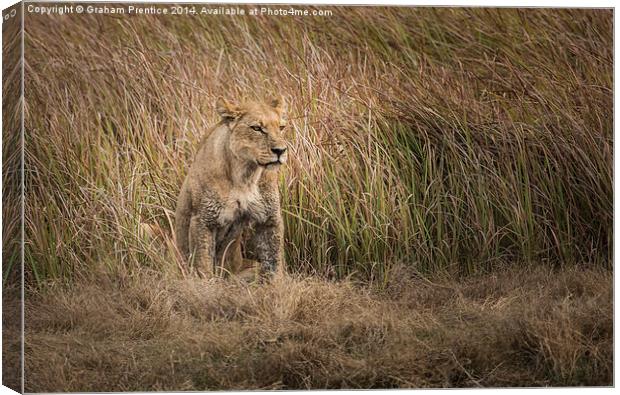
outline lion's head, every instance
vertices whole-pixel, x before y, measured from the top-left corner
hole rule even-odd
[[[286,126],[285,115],[285,105],[282,98],[278,98],[265,102],[247,102],[238,105],[231,103],[220,97],[216,104],[216,108],[224,123],[228,125],[230,132],[229,146],[230,150],[237,158],[266,168],[280,165],[286,163],[287,157],[287,143],[282,134]]]

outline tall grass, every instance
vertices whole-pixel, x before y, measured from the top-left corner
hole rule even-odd
[[[26,65],[27,271],[30,281],[84,276],[95,270],[130,271],[136,267],[178,272],[178,260],[171,234],[172,215],[178,190],[203,133],[217,120],[213,108],[216,97],[263,97],[280,91],[289,102],[291,158],[281,177],[287,269],[338,278],[351,275],[382,283],[396,263],[427,272],[441,270],[465,274],[488,270],[500,264],[590,264],[611,267],[612,241],[613,77],[612,10],[352,8],[334,7],[332,17],[185,17],[65,15],[61,18],[29,15],[26,25]]]
[[[22,121],[21,112],[22,98],[21,93],[21,36],[20,32],[21,20],[21,15],[15,15],[8,23],[3,24],[2,35],[3,46],[2,47],[3,55],[2,70],[3,74],[2,101],[3,130],[2,135],[2,209],[3,284],[5,284],[9,275],[13,278],[18,278],[17,274],[21,269],[21,222],[20,218],[22,209],[21,190],[22,185],[21,168],[22,164],[21,125]],[[10,10],[6,10],[5,15],[10,14]]]

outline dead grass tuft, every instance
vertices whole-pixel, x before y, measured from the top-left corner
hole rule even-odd
[[[122,281],[87,282],[67,288],[56,285],[34,294],[27,300],[26,391],[90,391],[363,388],[582,385],[612,385],[612,290],[609,272],[577,269],[558,272],[541,269],[504,271],[464,281],[446,278],[424,279],[414,276],[389,285],[385,291],[374,291],[345,282],[333,283],[315,278],[281,277],[266,285],[258,286],[219,280],[171,279],[147,273]]]

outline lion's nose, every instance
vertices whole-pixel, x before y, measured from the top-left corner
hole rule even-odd
[[[277,155],[278,157],[282,155],[286,150],[286,147],[282,148],[271,148],[271,151]]]

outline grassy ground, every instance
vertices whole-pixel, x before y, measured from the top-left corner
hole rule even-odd
[[[611,384],[611,275],[613,201],[612,10],[350,8],[332,7],[332,17],[183,17],[72,15],[57,17],[29,15],[26,24],[26,273],[29,290],[27,363],[30,389],[108,389],[105,381],[129,389],[155,388],[348,387],[475,385]],[[291,158],[281,177],[288,273],[301,277],[253,289],[183,277],[174,247],[172,215],[178,190],[204,130],[217,120],[213,108],[216,97],[262,97],[281,92],[289,103]],[[417,280],[403,286],[412,298],[383,294],[403,271],[447,281],[433,287]],[[578,291],[563,291],[562,281],[579,284]],[[463,289],[479,289],[479,300],[462,294]],[[498,295],[489,284],[502,278]],[[267,311],[275,300],[283,310]],[[105,380],[95,372],[107,372],[114,380]]]
[[[84,282],[70,287],[53,287],[30,296],[27,301],[26,364],[26,391],[107,391],[261,389],[371,388],[612,385],[612,278],[607,271],[598,269],[553,271],[543,268],[502,271],[461,281],[446,278],[433,281],[403,272],[380,293],[347,281],[331,282],[312,277],[283,277],[260,287],[215,280],[175,279],[144,273],[138,276]]]

